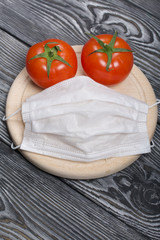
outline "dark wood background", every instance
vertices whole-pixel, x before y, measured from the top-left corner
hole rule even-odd
[[[0,120],[0,239],[25,240],[32,239],[36,240],[41,239],[49,240],[54,239],[93,240],[91,239],[124,240],[137,240],[160,239],[160,122],[159,117],[154,139],[155,145],[150,154],[143,155],[133,164],[122,171],[110,176],[94,180],[82,181],[59,178],[44,172],[32,165],[17,151],[11,150],[10,146],[11,140],[5,123]],[[8,92],[15,78],[25,65],[25,56],[30,46],[40,41],[50,38],[60,38],[72,45],[84,44],[89,38],[83,33],[89,31],[94,34],[111,33],[117,30],[120,37],[124,38],[131,46],[134,51],[135,64],[144,72],[151,84],[157,97],[160,99],[160,0],[102,0],[98,1],[92,0],[0,0],[0,7],[0,119],[5,113],[5,105]]]

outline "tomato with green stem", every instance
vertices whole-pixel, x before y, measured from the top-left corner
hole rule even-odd
[[[113,35],[107,34],[103,34],[96,36],[91,34],[87,34],[92,37],[83,47],[81,56],[81,60],[82,66],[87,75],[97,82],[98,82],[104,85],[111,85],[119,83],[125,79],[126,79],[130,72],[133,66],[133,54],[131,49],[127,42],[121,38],[117,36],[117,32]]]
[[[74,50],[69,44],[64,41],[57,39],[49,39],[42,42],[36,44],[31,47],[28,52],[26,58],[26,68],[29,75],[33,82],[37,85],[42,88],[47,88],[57,83],[75,76],[75,75],[77,71],[77,58],[76,54]]]

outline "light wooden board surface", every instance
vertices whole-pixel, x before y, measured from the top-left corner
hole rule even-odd
[[[22,150],[20,150],[24,157],[38,167],[45,171],[58,176],[67,178],[76,179],[91,179],[95,178],[102,177],[112,174],[125,168],[139,158],[139,155],[129,156],[114,158],[103,159],[92,162],[83,162],[71,161],[42,155]],[[145,102],[150,105],[156,102],[155,94],[150,84],[144,74],[134,65],[132,70],[130,74],[126,80],[122,82],[111,87],[113,89],[119,92],[136,98]],[[38,87],[32,82],[24,68],[17,77],[14,82],[9,92],[7,100],[6,109],[6,116],[8,116],[14,112],[21,107],[23,102],[30,96],[42,91],[42,89]],[[21,115],[21,111],[14,116],[7,120],[8,129],[15,145],[20,145],[23,138],[24,126]],[[157,107],[153,107],[149,111],[147,120],[148,132],[150,140],[152,139],[156,127],[157,119]],[[85,75],[81,65],[81,61],[80,59],[82,47],[81,45],[73,47],[77,55],[78,62],[78,66],[77,75]]]

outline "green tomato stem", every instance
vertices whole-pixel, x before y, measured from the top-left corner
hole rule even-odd
[[[122,52],[133,52],[132,50],[121,48],[114,48],[114,45],[116,41],[117,36],[117,32],[115,32],[109,44],[107,44],[102,41],[97,37],[89,33],[85,33],[87,34],[93,38],[98,42],[101,47],[101,48],[94,51],[89,54],[90,55],[96,53],[105,53],[107,55],[108,59],[106,67],[106,71],[109,71],[114,70],[112,69],[109,70],[110,65],[112,60],[112,55],[113,53]]]
[[[36,55],[29,60],[33,60],[37,58],[45,58],[47,61],[47,75],[49,80],[49,76],[52,62],[55,60],[61,61],[63,63],[71,67],[72,67],[68,62],[58,55],[58,52],[61,52],[61,50],[59,46],[57,46],[57,45],[52,48],[49,47],[48,44],[59,44],[56,42],[49,42],[44,45],[44,52],[37,55]]]

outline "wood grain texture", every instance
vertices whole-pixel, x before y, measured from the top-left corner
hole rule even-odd
[[[144,155],[130,167],[116,174],[102,179],[86,181],[76,181],[56,178],[37,169],[25,160],[19,153],[11,151],[9,146],[11,141],[5,123],[0,122],[0,162],[1,197],[0,204],[0,238],[5,239],[128,239],[160,239],[160,172],[159,168],[160,150],[160,114],[154,139],[155,145],[151,154]],[[0,5],[1,16],[0,21],[0,43],[2,47],[0,61],[0,118],[4,113],[6,98],[11,85],[17,75],[25,65],[25,55],[29,47],[35,43],[51,37],[62,38],[72,45],[84,44],[88,38],[83,32],[89,31],[94,34],[98,34],[106,32],[111,33],[115,30],[129,43],[134,51],[135,64],[145,73],[155,91],[157,98],[160,98],[160,82],[159,78],[160,72],[160,2],[156,0],[119,0],[81,1],[66,0],[62,1],[52,0],[31,0],[1,0]]]
[[[131,228],[117,219],[100,207],[74,190],[57,178],[43,172],[28,163],[17,153],[9,149],[6,145],[1,143],[0,148],[4,150],[1,153],[1,160],[0,171],[1,183],[0,206],[0,236],[9,237],[12,239],[58,239],[109,239],[114,240],[122,238],[127,240],[130,239],[137,239],[142,240],[148,239],[142,235],[137,233]],[[117,231],[120,227],[121,231]],[[7,160],[7,165],[5,164]]]

